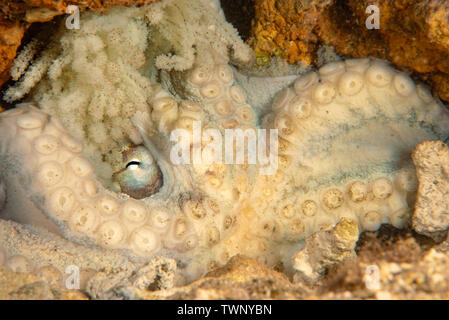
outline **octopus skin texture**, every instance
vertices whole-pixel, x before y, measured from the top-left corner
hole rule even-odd
[[[449,132],[449,117],[446,109],[423,85],[414,83],[409,76],[394,69],[382,60],[359,59],[331,63],[299,77],[290,85],[277,94],[265,114],[247,104],[244,91],[234,79],[232,67],[220,62],[212,66],[198,66],[187,73],[185,84],[191,99],[180,99],[161,88],[153,96],[151,116],[158,129],[156,134],[149,135],[142,117],[133,121],[141,136],[142,145],[132,147],[123,169],[134,168],[145,172],[137,177],[149,185],[144,191],[123,193],[123,188],[106,188],[96,177],[94,167],[82,152],[85,146],[64,129],[57,117],[40,110],[32,103],[19,104],[13,109],[0,113],[0,171],[3,205],[0,218],[46,229],[82,246],[103,248],[105,252],[114,250],[134,261],[145,262],[155,256],[175,257],[187,278],[196,279],[215,266],[223,264],[234,254],[243,254],[273,266],[281,261],[288,271],[294,253],[303,246],[305,237],[346,217],[357,221],[360,230],[376,230],[385,222],[401,228],[408,222],[417,187],[415,172],[409,156],[416,145],[425,140],[445,139]],[[278,168],[273,175],[259,175],[257,165],[210,164],[172,165],[169,155],[169,131],[178,128],[191,130],[194,120],[202,120],[202,124],[222,130],[229,128],[255,128],[278,129]],[[14,261],[7,260],[3,254],[0,259],[27,269],[30,263],[15,255]],[[133,176],[127,178],[117,179],[132,186]]]

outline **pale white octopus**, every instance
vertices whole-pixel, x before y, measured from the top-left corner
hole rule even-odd
[[[115,187],[105,186],[97,177],[90,160],[83,155],[84,142],[76,139],[61,124],[56,115],[49,114],[28,103],[18,105],[13,109],[0,114],[0,178],[3,184],[3,207],[0,218],[44,228],[82,246],[104,248],[105,255],[110,249],[137,262],[145,262],[155,256],[173,257],[178,260],[180,269],[188,279],[197,279],[211,268],[224,264],[234,254],[243,254],[273,266],[282,262],[286,270],[291,270],[291,256],[303,246],[306,237],[326,226],[334,225],[344,216],[358,221],[360,230],[376,231],[384,222],[401,228],[407,223],[413,206],[417,183],[410,155],[415,146],[425,140],[446,139],[449,133],[449,115],[446,107],[421,84],[417,84],[406,74],[393,69],[384,61],[372,59],[357,59],[331,63],[299,77],[289,86],[279,92],[267,108],[248,105],[245,91],[235,78],[235,70],[220,58],[215,58],[213,63],[202,64],[199,60],[190,71],[167,73],[166,81],[175,83],[173,93],[159,87],[154,90],[148,113],[137,113],[131,118],[139,134],[133,133],[136,144],[127,146],[121,169],[114,174]],[[170,159],[170,132],[175,129],[193,131],[195,121],[201,121],[202,128],[235,129],[261,128],[278,130],[278,169],[271,175],[259,175],[260,165],[210,164],[174,165]],[[0,245],[13,252],[7,244],[9,235],[1,235]]]

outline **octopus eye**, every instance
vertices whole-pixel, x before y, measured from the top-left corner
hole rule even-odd
[[[128,150],[124,155],[124,162],[121,170],[115,173],[113,176],[114,181],[117,182],[120,187],[121,192],[126,194],[136,199],[140,199],[148,197],[158,192],[163,183],[162,173],[158,165],[150,152],[146,148],[139,146]]]

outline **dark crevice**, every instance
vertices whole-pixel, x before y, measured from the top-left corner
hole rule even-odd
[[[249,39],[251,32],[251,23],[255,15],[254,4],[254,0],[220,0],[221,5],[225,15],[227,21],[231,23],[238,31],[241,38],[245,41]]]

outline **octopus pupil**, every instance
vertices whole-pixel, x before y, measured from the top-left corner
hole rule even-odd
[[[127,169],[132,166],[140,166],[140,162],[136,161],[132,161],[128,163],[127,163],[126,167]]]

